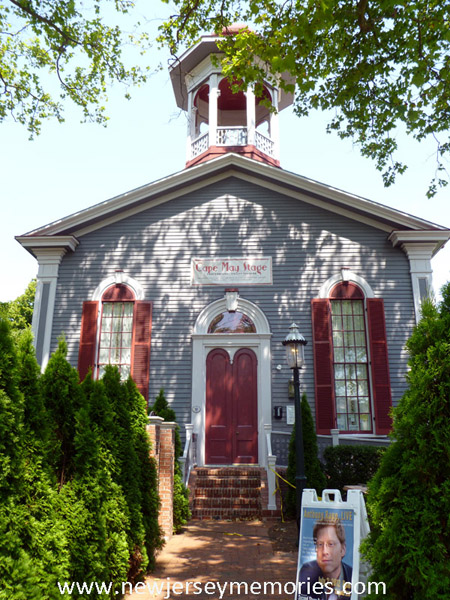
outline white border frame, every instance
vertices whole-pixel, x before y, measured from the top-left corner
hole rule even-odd
[[[201,311],[195,324],[192,336],[193,344],[192,377],[192,404],[191,404],[193,432],[197,434],[197,459],[199,467],[205,465],[205,423],[206,401],[206,359],[209,352],[215,348],[221,348],[227,351],[232,362],[236,351],[241,348],[250,348],[255,352],[257,359],[257,416],[258,438],[258,465],[266,467],[266,445],[264,424],[271,424],[271,352],[270,345],[271,337],[270,326],[264,313],[254,303],[239,297],[238,304],[238,310],[249,316],[254,322],[257,333],[249,334],[208,334],[207,330],[210,323],[219,313],[227,311],[225,297],[211,303]]]
[[[125,274],[123,271],[118,270],[111,276],[102,280],[93,293],[91,297],[91,301],[98,301],[97,322],[97,330],[95,348],[95,356],[93,378],[97,379],[98,358],[101,327],[102,306],[101,305],[102,297],[106,290],[113,285],[120,284],[126,285],[128,287],[132,290],[135,296],[135,300],[144,300],[144,291],[142,286],[139,282]]]
[[[123,273],[122,271],[117,271],[115,274],[101,281],[101,282],[94,291],[91,298],[92,301],[101,301],[103,294],[111,285],[118,284],[123,284],[131,288],[135,295],[136,300],[144,300],[144,291],[142,286],[139,282]]]
[[[336,284],[348,281],[357,285],[361,288],[364,294],[364,319],[365,323],[366,339],[368,358],[368,372],[370,391],[370,402],[372,417],[372,431],[365,434],[361,432],[356,433],[355,436],[376,436],[375,410],[373,388],[371,363],[372,364],[371,350],[369,338],[369,328],[366,299],[375,298],[373,290],[366,280],[353,272],[348,267],[343,267],[338,274],[333,275],[320,287],[318,299],[329,299],[331,291]],[[353,434],[346,433],[342,434],[347,436]]]
[[[324,282],[319,291],[317,298],[324,299],[328,299],[332,289],[337,283],[341,283],[347,281],[357,284],[362,289],[366,299],[369,298],[375,298],[375,295],[371,287],[364,278],[356,274],[347,268],[343,268],[339,274],[332,275],[328,280]]]

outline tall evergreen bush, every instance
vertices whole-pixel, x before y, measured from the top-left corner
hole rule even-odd
[[[61,340],[42,377],[36,361],[29,331],[11,336],[7,320],[0,318],[0,600],[61,599],[59,584],[77,582],[114,584],[109,595],[92,589],[89,598],[119,597],[121,583],[148,570],[153,563],[154,550],[161,542],[158,521],[155,466],[149,458],[149,441],[145,431],[146,419],[145,402],[132,381],[121,383],[117,369],[109,368],[110,386],[108,390],[103,381],[92,381],[90,376],[80,386],[77,372],[66,360],[66,343]],[[75,586],[71,594],[74,599],[81,596]]]
[[[157,473],[155,460],[150,457],[150,441],[146,428],[148,422],[146,402],[131,377],[124,385],[129,402],[129,407],[132,418],[133,442],[139,465],[139,486],[142,498],[141,509],[145,538],[145,546],[148,558],[147,572],[154,567],[155,550],[162,547],[162,533],[158,523],[158,514],[160,506],[158,494]]]
[[[68,581],[83,582],[110,582],[118,587],[126,578],[129,553],[126,541],[127,518],[123,493],[120,487],[112,481],[110,469],[112,465],[106,450],[97,423],[91,418],[92,396],[79,384],[77,371],[66,360],[67,345],[61,339],[57,351],[51,356],[45,372],[40,380],[43,398],[54,427],[54,467],[58,478],[59,494],[59,513],[66,525],[66,540],[70,558]],[[76,588],[71,596],[79,597]],[[107,597],[104,593],[96,596],[100,598]]]
[[[421,319],[406,346],[410,356],[407,377],[409,387],[393,414],[393,442],[384,454],[378,471],[369,485],[368,506],[372,530],[363,549],[373,568],[372,580],[386,582],[387,596],[376,595],[377,600],[431,600],[448,597],[450,588],[450,349],[450,283],[443,287],[443,300],[438,307],[430,301],[423,302]]]
[[[178,533],[191,517],[189,506],[189,492],[182,480],[181,468],[178,459],[182,454],[182,448],[178,425],[175,430],[174,468],[174,483],[173,508],[174,532]],[[176,422],[176,416],[175,412],[169,405],[166,399],[164,389],[160,389],[153,405],[149,408],[149,412],[161,417],[166,421],[171,422]]]
[[[315,489],[320,497],[323,489],[327,487],[326,480],[321,464],[318,457],[318,450],[317,439],[311,410],[305,393],[303,394],[301,402],[304,456],[306,483],[305,487]],[[290,440],[288,460],[287,479],[291,484],[295,486],[296,466],[296,445],[295,441],[296,431],[296,425],[294,424]],[[296,513],[296,490],[289,486],[286,495],[286,512],[288,516],[294,517]]]
[[[60,597],[56,584],[60,580],[64,580],[68,573],[69,558],[65,540],[65,526],[58,514],[55,481],[44,467],[46,454],[45,437],[38,427],[46,422],[42,403],[32,375],[37,376],[38,370],[31,347],[31,338],[24,339],[18,355],[12,339],[8,323],[0,318],[0,600],[36,600],[43,597],[53,600]],[[34,414],[32,410],[26,408],[26,400],[20,386],[24,391],[28,390],[33,397],[31,402],[40,414]],[[22,370],[25,365],[30,369],[28,382]]]
[[[131,555],[128,577],[131,581],[141,572],[147,572],[152,568],[154,561],[154,550],[162,544],[158,521],[158,513],[159,503],[156,491],[156,468],[149,456],[150,450],[150,442],[146,432],[147,419],[145,401],[132,381],[121,383],[118,368],[107,365],[103,379],[103,384],[113,412],[112,430],[114,434],[115,480],[123,491],[128,511],[130,523],[128,530],[128,539]]]
[[[50,358],[44,373],[40,379],[40,388],[46,410],[52,425],[52,448],[53,466],[57,474],[60,489],[73,476],[75,467],[74,458],[75,449],[74,444],[76,429],[76,413],[83,405],[83,395],[79,383],[78,371],[69,364],[66,357],[67,351],[67,345],[64,339],[61,339],[56,350]]]

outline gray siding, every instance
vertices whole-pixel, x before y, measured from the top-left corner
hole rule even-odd
[[[384,299],[385,305],[393,401],[397,403],[405,387],[406,357],[403,348],[415,320],[408,260],[401,250],[393,248],[384,232],[342,216],[238,179],[231,178],[162,204],[83,236],[75,252],[64,256],[60,267],[53,329],[52,350],[56,347],[58,335],[65,332],[71,363],[77,363],[82,302],[89,299],[99,283],[119,268],[143,285],[146,299],[153,301],[153,318],[149,399],[153,399],[160,388],[164,388],[180,422],[190,422],[191,388],[191,332],[199,312],[209,303],[224,296],[224,288],[219,286],[190,286],[190,259],[194,256],[273,256],[273,286],[240,286],[240,294],[260,307],[267,317],[272,331],[272,384],[273,404],[285,406],[291,402],[287,397],[287,382],[291,374],[285,365],[283,340],[292,321],[296,321],[309,343],[306,349],[307,363],[301,374],[301,385],[314,407],[312,340],[310,300],[317,296],[322,284],[344,265],[367,280],[377,296]],[[275,430],[286,430],[284,409],[284,419],[273,423]]]

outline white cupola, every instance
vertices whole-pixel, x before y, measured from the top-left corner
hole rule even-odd
[[[178,107],[187,112],[188,122],[186,168],[229,152],[237,153],[279,167],[279,145],[278,112],[293,103],[293,95],[265,81],[263,83],[263,97],[256,97],[252,86],[244,92],[233,93],[228,79],[222,76],[220,66],[213,65],[212,56],[220,57],[216,35],[209,35],[204,37],[171,65],[170,72],[173,87]],[[244,25],[235,25],[227,29],[226,35],[234,34]],[[260,102],[267,98],[276,110],[272,112]]]

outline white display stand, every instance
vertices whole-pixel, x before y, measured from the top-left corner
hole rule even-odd
[[[312,532],[316,521],[332,521],[339,519],[344,528],[346,536],[346,553],[343,561],[353,569],[351,578],[352,588],[360,581],[360,556],[359,552],[360,542],[369,534],[369,526],[363,494],[360,490],[349,490],[347,494],[347,501],[343,501],[339,490],[326,489],[322,493],[322,499],[319,501],[315,489],[305,489],[302,496],[302,508],[300,528],[295,600],[307,600],[319,598],[327,598],[326,594],[321,595],[317,592],[320,588],[320,584],[315,588],[316,593],[312,592],[311,580],[306,585],[303,574],[300,580],[301,567],[305,564],[316,559],[316,552]],[[358,594],[353,590],[350,595],[337,595],[338,600],[357,600]]]

